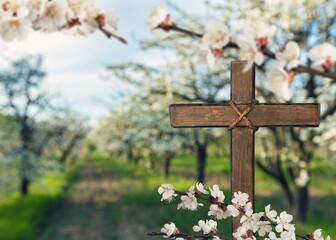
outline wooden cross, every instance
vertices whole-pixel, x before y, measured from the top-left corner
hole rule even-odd
[[[183,128],[220,127],[229,127],[231,131],[231,196],[235,192],[241,191],[249,194],[249,200],[254,204],[254,194],[255,190],[254,177],[254,138],[255,130],[260,127],[273,127],[277,126],[290,127],[315,127],[319,126],[319,122],[320,108],[319,104],[277,104],[257,103],[255,99],[255,72],[254,67],[247,72],[243,72],[246,62],[242,61],[234,61],[231,65],[231,99],[229,103],[223,104],[178,104],[170,105],[170,118],[172,127]],[[240,225],[239,218],[233,218],[232,231],[235,231]]]

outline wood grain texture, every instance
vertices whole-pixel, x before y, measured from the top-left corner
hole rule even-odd
[[[259,127],[278,126],[306,126],[315,127],[319,126],[320,120],[319,116],[320,114],[320,104],[266,104],[264,103],[256,105],[252,111],[247,116],[255,126]],[[229,104],[174,104],[169,107],[172,127],[191,127],[195,128],[200,127],[227,127],[231,125],[238,116],[236,112],[231,107]],[[236,104],[240,110],[244,110],[248,106],[243,104]],[[241,121],[237,126],[245,127],[247,126],[246,121]]]
[[[231,130],[231,173],[231,197],[233,197],[235,192],[241,191],[250,195],[249,201],[254,205],[254,195],[255,191],[254,186],[254,132],[247,128],[235,128]],[[254,66],[248,72],[242,72],[247,62],[241,61],[237,61],[232,63],[231,68],[231,100],[235,102],[250,102],[254,100],[255,96],[255,79]],[[232,233],[241,225],[240,220],[242,213],[240,213],[240,217],[233,218],[232,225]],[[237,118],[237,113],[235,113],[235,114]],[[251,237],[252,233],[250,233]]]
[[[249,201],[254,204],[254,194],[255,190],[254,179],[254,132],[249,128],[244,119],[231,132],[231,194],[239,191],[248,193],[250,197]],[[315,127],[319,126],[320,120],[320,104],[270,104],[265,103],[258,104],[245,116],[252,122],[255,127],[273,127],[277,126],[290,127],[300,126]],[[174,127],[202,128],[207,127],[229,127],[239,116],[227,102],[223,104],[174,104],[169,107],[171,124]],[[246,72],[242,71],[247,63],[243,61],[234,61],[231,66],[231,100],[234,101],[241,112],[249,105],[245,104],[255,99],[255,73],[254,67]],[[232,227],[233,232],[240,226],[239,217],[233,218]],[[254,233],[250,232],[250,238]]]

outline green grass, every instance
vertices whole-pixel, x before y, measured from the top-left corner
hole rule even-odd
[[[72,173],[51,173],[45,177],[38,183],[33,183],[30,188],[30,192],[29,196],[25,197],[20,196],[18,193],[8,196],[4,199],[0,200],[0,240],[34,240],[37,238],[39,226],[44,217],[59,201],[62,197],[66,187],[69,181],[75,178],[77,169],[70,172]]]
[[[171,204],[162,203],[159,196],[156,191],[158,186],[162,183],[167,182],[172,183],[176,189],[187,190],[189,186],[195,183],[195,180],[185,175],[183,170],[190,169],[195,169],[195,159],[191,156],[179,156],[174,159],[172,165],[172,171],[175,175],[163,180],[158,174],[148,174],[145,170],[120,161],[105,161],[106,167],[110,167],[112,172],[116,169],[123,174],[122,180],[118,183],[120,188],[128,188],[130,189],[120,200],[112,203],[114,222],[120,224],[129,224],[130,228],[141,225],[142,232],[137,234],[136,239],[148,239],[142,234],[147,231],[159,231],[163,224],[172,221],[184,231],[191,232],[191,227],[201,218],[206,219],[206,209],[198,212],[182,211],[176,211],[177,201]],[[312,192],[319,191],[321,195],[313,194],[308,220],[305,224],[299,222],[295,222],[299,233],[308,233],[313,231],[318,228],[322,228],[325,233],[335,237],[336,231],[334,216],[336,213],[336,188],[332,183],[335,178],[336,167],[331,163],[317,160],[313,165],[312,174],[313,178],[312,183]],[[284,199],[279,187],[271,179],[258,169],[256,169],[256,209],[262,211],[265,205],[271,203],[273,207],[279,211],[285,210],[290,211],[286,206]],[[223,177],[223,179],[227,179],[230,172],[229,160],[227,158],[209,157],[207,165],[207,171],[212,175],[218,175]],[[230,222],[227,220],[220,223],[220,232],[225,232],[224,236],[229,236]],[[227,187],[224,191],[228,199],[229,197],[229,190]],[[130,215],[131,217],[125,222],[125,216]],[[136,235],[136,229],[132,232]],[[274,192],[269,190],[274,188]]]
[[[150,239],[143,234],[153,231],[159,231],[165,223],[174,222],[183,231],[192,233],[192,226],[196,224],[199,219],[207,219],[207,207],[196,212],[184,211],[176,211],[178,200],[170,204],[161,202],[157,189],[162,183],[172,183],[177,190],[187,190],[189,186],[195,183],[195,169],[196,165],[194,156],[178,156],[172,160],[172,174],[168,179],[164,179],[156,172],[150,171],[144,167],[134,165],[121,160],[114,160],[107,156],[96,154],[92,154],[85,160],[107,171],[112,180],[117,183],[112,186],[116,196],[110,202],[111,219],[105,219],[119,230],[117,231],[118,238],[111,237],[106,239]],[[45,215],[58,201],[62,196],[62,190],[69,180],[66,176],[55,176],[44,178],[43,185],[33,185],[31,196],[24,199],[14,195],[5,201],[0,201],[0,239],[9,240],[31,240],[36,239],[38,226]],[[334,217],[336,213],[336,187],[334,183],[336,175],[336,164],[319,159],[312,163],[312,198],[308,221],[304,224],[295,222],[299,233],[307,233],[321,227],[326,234],[330,234],[332,238],[336,236],[336,230]],[[256,168],[256,209],[261,210],[270,202],[275,209],[280,211],[286,208],[284,198],[279,187],[262,172]],[[211,184],[215,181],[221,186],[225,186],[224,190],[228,201],[229,195],[229,182],[230,166],[228,158],[210,156],[207,163],[207,178]],[[229,236],[230,228],[230,220],[220,221],[219,230],[224,236]],[[106,172],[102,172],[101,176],[97,173],[96,178],[106,179]],[[162,239],[160,236],[151,240]],[[126,236],[120,237],[121,232]]]

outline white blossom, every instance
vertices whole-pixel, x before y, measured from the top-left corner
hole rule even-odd
[[[266,237],[264,240],[278,240],[279,239],[274,232],[270,232],[267,239]]]
[[[209,234],[210,232],[214,234],[217,234],[217,222],[213,220],[209,220],[203,221],[205,220],[200,220],[198,223],[198,225],[193,226],[193,231],[198,232],[202,231],[203,234]]]
[[[234,237],[238,240],[254,240],[256,239],[253,235],[252,239],[251,237],[249,237],[248,231],[249,229],[245,228],[247,227],[241,226],[237,228],[236,232],[233,233],[233,237]]]
[[[275,228],[276,231],[280,233],[281,232],[285,230],[289,231],[293,229],[295,227],[289,223],[293,220],[293,216],[289,214],[288,215],[286,211],[284,211],[279,214],[281,215],[277,217],[277,226]]]
[[[322,234],[322,230],[320,229],[315,230],[312,234],[311,232],[308,236],[309,239],[318,240],[329,240],[331,239],[329,235],[325,238],[324,238]]]
[[[281,240],[295,240],[296,238],[294,230],[289,230],[291,231],[285,231],[281,232],[280,237],[281,235]]]
[[[252,231],[255,232],[259,229],[258,223],[260,219],[263,214],[264,213],[253,213],[253,211],[252,209],[248,209],[242,217],[241,216],[240,222],[242,225],[243,226],[250,230],[254,230]]]
[[[185,195],[181,196],[181,201],[182,201],[177,207],[178,211],[180,209],[185,209],[189,210],[194,211],[198,209],[198,206],[202,206],[203,204],[197,202],[197,198],[192,194],[191,193],[187,193],[187,195]]]
[[[210,191],[212,198],[213,198],[218,202],[223,203],[225,199],[225,195],[224,195],[223,191],[220,190],[218,185],[213,185],[213,187],[208,189],[210,189]]]
[[[31,22],[28,20],[24,18],[21,19],[19,18],[14,17],[9,20],[4,21],[1,23],[0,30],[2,38],[6,41],[12,41],[16,39],[20,41],[25,40],[31,31]]]
[[[258,65],[261,65],[264,61],[264,57],[262,51],[259,49],[258,48],[255,42],[256,41],[246,40],[239,40],[238,43],[239,48],[244,52],[242,53],[246,56],[242,57],[244,58],[248,61],[243,71],[245,72],[252,68],[254,62],[255,63]]]
[[[268,221],[259,221],[257,224],[259,229],[258,232],[259,236],[263,237],[264,235],[265,237],[266,233],[268,233],[272,231],[272,227],[270,226],[270,222]]]
[[[269,43],[269,39],[275,34],[276,30],[277,29],[273,26],[269,26],[263,22],[261,21],[253,21],[246,23],[244,26],[244,32],[245,36],[251,40],[252,40],[260,47],[265,47]]]
[[[204,33],[202,38],[202,42],[201,49],[205,50],[207,53],[206,57],[208,65],[213,68],[215,62],[215,58],[219,58],[222,54],[225,46],[229,43],[230,39],[230,36],[229,31],[226,25],[220,22],[216,21],[211,21],[206,24]]]
[[[199,193],[208,194],[210,193],[206,190],[205,189],[204,185],[202,183],[198,182],[196,184],[196,188],[198,192]]]
[[[194,194],[195,194],[195,186],[191,186],[188,190],[187,193]]]
[[[276,53],[276,59],[281,63],[279,64],[287,65],[289,69],[292,69],[297,67],[300,63],[299,59],[300,55],[300,49],[297,43],[293,41],[289,41],[286,45],[285,50],[282,52],[280,52]]]
[[[41,8],[43,4],[44,0],[30,0],[27,5],[29,10],[29,12],[28,19],[34,23],[40,17],[41,13]]]
[[[234,198],[232,200],[233,203],[237,203],[241,206],[246,206],[247,202],[248,204],[249,195],[247,193],[243,193],[239,191],[238,192],[234,192]]]
[[[224,210],[217,204],[211,204],[210,207],[210,209],[208,213],[208,216],[213,216],[218,220],[225,219],[230,216],[231,216],[231,213],[229,211],[225,210]]]
[[[320,229],[315,230],[311,235],[310,233],[309,237],[315,240],[324,240],[324,239],[322,235],[322,230]]]
[[[161,233],[167,234],[163,236],[165,237],[169,237],[173,235],[179,234],[180,232],[178,228],[177,229],[175,225],[172,221],[169,225],[169,223],[165,224],[163,228],[161,228]]]
[[[161,201],[167,200],[169,202],[173,200],[173,197],[177,196],[177,194],[175,194],[175,192],[173,188],[173,185],[171,184],[163,184],[159,187],[158,192],[158,193],[163,196],[162,197]]]
[[[270,70],[266,72],[266,77],[268,81],[268,89],[273,92],[279,97],[285,99],[286,101],[290,100],[293,96],[293,92],[290,88],[290,84],[291,84],[294,78],[294,72],[292,71],[287,72],[280,66],[275,64]]]
[[[318,45],[309,50],[308,55],[308,56],[312,61],[313,62],[311,66],[313,68],[318,70],[325,71],[329,70],[332,68],[333,64],[336,60],[336,46],[335,48],[332,44],[325,42],[323,43]]]
[[[146,24],[154,35],[161,39],[168,37],[169,33],[169,27],[173,25],[173,24],[170,19],[170,15],[164,7],[160,5],[158,5],[151,11],[149,22]]]
[[[268,219],[272,220],[273,222],[277,222],[276,221],[277,212],[275,210],[271,210],[271,206],[270,204],[266,206],[265,209],[265,215],[266,215]]]
[[[0,16],[1,16],[3,20],[9,20],[13,18],[21,19],[27,17],[29,13],[29,11],[27,7],[27,4],[28,0],[0,0]]]
[[[66,13],[68,9],[68,4],[66,0],[59,0],[55,1],[48,1],[44,2],[41,8],[41,14],[40,18],[36,21],[35,25],[37,29],[41,29],[41,30],[49,32],[56,31],[60,29],[66,25],[67,23]]]

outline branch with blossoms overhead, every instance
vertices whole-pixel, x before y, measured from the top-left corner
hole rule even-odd
[[[211,68],[215,65],[216,59],[220,58],[226,49],[231,48],[240,49],[244,54],[248,62],[244,70],[247,71],[255,64],[259,66],[263,64],[267,58],[274,59],[275,63],[272,66],[266,73],[266,77],[268,81],[268,89],[287,101],[293,97],[293,93],[290,87],[297,73],[307,73],[329,78],[336,80],[336,72],[331,72],[333,66],[336,59],[336,47],[331,44],[326,42],[318,45],[309,50],[307,55],[312,63],[310,67],[302,66],[299,60],[301,51],[297,43],[293,41],[288,42],[282,52],[275,53],[270,50],[269,46],[273,37],[277,29],[273,26],[269,26],[260,21],[248,22],[239,34],[236,32],[230,32],[228,28],[224,23],[216,21],[212,21],[206,24],[203,34],[198,33],[182,28],[172,21],[171,16],[163,6],[156,6],[151,13],[148,25],[154,35],[161,39],[168,37],[171,31],[179,32],[189,36],[201,39],[201,48],[206,54],[206,62]]]
[[[204,205],[198,201],[203,200],[210,204],[208,216],[218,220],[226,219],[229,217],[240,218],[241,226],[231,235],[238,240],[252,240],[256,239],[273,240],[292,240],[298,238],[306,240],[331,240],[330,236],[322,237],[322,230],[318,229],[311,233],[304,235],[297,234],[295,230],[295,226],[292,222],[294,217],[283,210],[279,215],[275,210],[271,210],[271,205],[266,206],[264,212],[254,212],[252,203],[248,201],[249,197],[247,193],[235,192],[234,196],[229,204],[224,203],[225,195],[220,189],[218,185],[215,185],[207,191],[202,183],[196,183],[196,185],[190,187],[188,191],[184,192],[178,191],[174,189],[172,184],[162,184],[157,191],[162,196],[161,201],[171,202],[179,195],[181,200],[176,209],[196,211]],[[206,239],[219,240],[226,240],[230,238],[219,235],[217,228],[217,222],[211,218],[207,220],[201,220],[191,228],[197,234],[191,234],[183,233],[173,222],[165,224],[162,228],[160,232],[154,232],[146,234],[149,236],[162,236],[166,238],[176,238],[176,240]],[[255,236],[251,237],[251,231]]]
[[[127,45],[127,41],[122,37],[117,35],[117,20],[111,16],[112,11],[103,12],[95,7],[95,0],[0,0],[0,35],[4,41],[25,40],[31,32],[36,31],[51,33],[49,32],[62,32],[74,35],[86,36],[93,33],[97,30],[99,30],[109,38],[114,38]]]

